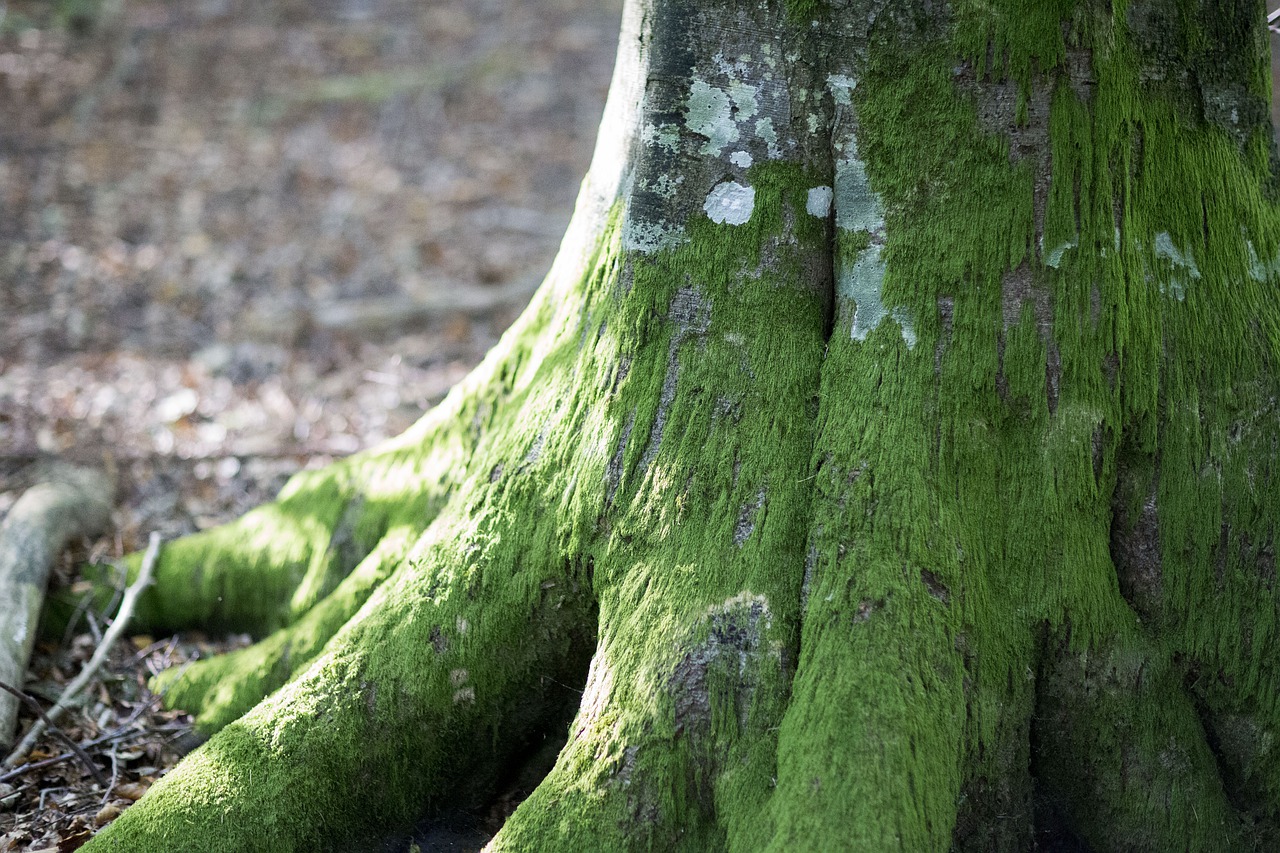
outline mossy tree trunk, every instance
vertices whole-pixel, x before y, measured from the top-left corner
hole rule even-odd
[[[170,699],[217,733],[85,850],[305,850],[486,798],[548,736],[568,734],[554,766],[489,845],[496,850],[1030,850],[1043,833],[1073,836],[1097,850],[1250,849],[1280,844],[1280,652],[1275,562],[1280,421],[1280,219],[1274,202],[1263,7],[1254,1],[862,0],[826,5],[632,0],[595,161],[558,261],[529,309],[484,363],[406,436],[321,471],[297,475],[274,505],[166,548],[145,618],[153,629],[201,625],[260,632],[259,645],[163,678]]]

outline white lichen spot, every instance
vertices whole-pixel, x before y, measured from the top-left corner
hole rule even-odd
[[[459,668],[451,670],[450,675],[450,682],[452,686],[459,687],[467,681],[469,674],[467,670],[463,668]]]
[[[626,250],[651,253],[677,246],[684,240],[683,230],[677,226],[660,222],[646,222],[628,219],[623,226],[623,245]]]
[[[1257,282],[1263,282],[1280,275],[1280,252],[1269,261],[1264,263],[1260,258],[1254,246],[1251,241],[1246,241],[1249,258],[1249,276]]]
[[[753,159],[749,152],[743,151],[737,151],[730,155],[730,163],[741,168],[748,168],[753,164]]]
[[[660,125],[649,123],[642,129],[641,138],[644,143],[663,149],[670,153],[676,153],[679,145],[679,129],[677,125],[664,123]]]
[[[836,220],[838,227],[853,231],[864,230],[873,232],[883,227],[885,216],[883,206],[878,196],[871,188],[864,163],[856,157],[856,146],[851,144],[846,147],[851,150],[848,156],[836,162],[835,191]]]
[[[725,181],[715,186],[708,195],[703,207],[711,220],[719,224],[741,225],[749,221],[754,209],[755,189],[732,181]]]
[[[807,117],[808,130],[811,134],[817,132],[820,123],[817,115],[811,112]]]
[[[728,76],[734,76],[740,73],[744,70],[738,63],[728,60],[722,53],[717,53],[712,57],[712,61],[720,72]]]
[[[829,216],[834,196],[833,188],[823,185],[808,190],[806,205],[806,211],[811,215],[823,219]]]
[[[1160,284],[1162,293],[1172,296],[1179,301],[1184,300],[1187,285],[1193,280],[1201,279],[1201,274],[1190,252],[1185,253],[1178,249],[1168,232],[1161,232],[1156,235],[1153,248],[1154,254],[1169,261],[1174,268],[1167,284]]]
[[[464,617],[458,616],[456,622],[456,629],[459,636],[465,636],[469,629],[469,623]]]
[[[1066,252],[1078,247],[1078,240],[1074,238],[1063,242],[1044,255],[1044,262],[1046,266],[1056,269],[1060,267]],[[1040,242],[1043,254],[1043,237]]]
[[[881,259],[881,247],[875,243],[860,253],[853,266],[839,271],[838,291],[839,297],[854,301],[855,310],[851,336],[854,340],[864,341],[872,331],[890,317],[899,324],[902,336],[909,348],[913,348],[917,340],[909,315],[903,308],[888,309],[884,304],[881,296],[885,272],[885,267]]]
[[[778,139],[777,134],[773,126],[771,118],[766,117],[757,121],[755,127],[756,135],[766,143],[769,157],[775,159],[781,156],[781,152],[778,146]]]
[[[758,104],[756,96],[759,88],[734,79],[730,84],[728,93],[737,111],[736,121],[747,121],[758,112]]]
[[[702,146],[701,153],[719,156],[722,150],[739,139],[739,132],[733,116],[733,106],[729,94],[701,80],[693,80],[687,102],[686,123],[691,131],[707,138],[707,142]]]
[[[678,187],[684,180],[684,176],[677,176],[673,177],[667,174],[661,174],[654,182],[650,188],[656,194],[668,199],[674,198],[678,191]]]
[[[1166,258],[1176,267],[1184,269],[1193,279],[1199,279],[1201,275],[1193,257],[1188,253],[1184,253],[1177,248],[1168,232],[1161,232],[1156,235],[1153,249],[1156,256]]]
[[[835,102],[839,106],[852,106],[851,94],[856,87],[856,80],[842,74],[832,74],[827,77],[827,86],[830,91]]]
[[[475,688],[468,686],[454,691],[453,696],[454,705],[466,703],[470,704],[475,702]]]

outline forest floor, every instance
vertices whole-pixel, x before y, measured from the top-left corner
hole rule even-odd
[[[0,518],[53,458],[106,469],[117,482],[117,508],[109,534],[77,545],[56,567],[54,585],[75,587],[77,566],[141,549],[152,530],[168,539],[221,523],[272,497],[288,476],[402,432],[476,364],[516,315],[550,265],[589,159],[612,65],[621,0],[530,0],[0,0]],[[155,671],[250,641],[189,634],[124,642],[61,731],[84,745],[112,782],[106,790],[47,736],[23,767],[0,775],[0,851],[73,849],[145,791],[193,743],[186,714],[162,710],[145,685]],[[41,641],[24,689],[47,704],[92,654],[111,613],[89,613],[62,636]],[[378,850],[475,849],[493,817],[478,815],[471,827],[384,840]]]

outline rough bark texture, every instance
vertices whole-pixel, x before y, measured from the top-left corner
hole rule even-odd
[[[560,258],[530,308],[482,366],[406,436],[333,467],[297,476],[277,501],[234,524],[167,547],[147,616],[153,629],[209,624],[264,633],[260,645],[165,678],[170,698],[218,733],[85,850],[321,850],[370,827],[482,801],[576,709],[556,765],[491,842],[489,850],[1028,850],[1051,835],[1100,850],[1265,849],[1278,843],[1280,776],[1276,563],[1280,230],[1272,187],[1263,15],[1255,2],[1014,0],[751,4],[636,0],[629,7],[600,145]]]

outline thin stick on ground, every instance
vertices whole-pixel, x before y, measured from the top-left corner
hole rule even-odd
[[[39,720],[55,736],[62,740],[82,763],[100,786],[107,787],[108,781],[101,770],[87,753],[71,738],[55,726],[36,700],[28,694],[0,680],[0,689],[9,693],[33,710],[37,715]]]
[[[154,566],[159,554],[161,539],[159,533],[153,531],[138,576],[125,592],[116,616],[88,664],[67,687],[54,705],[35,722],[18,745],[3,762],[6,768],[15,767],[29,752],[48,724],[56,720],[91,679],[104,662],[111,648],[126,626],[132,615],[138,596],[151,582]]]

